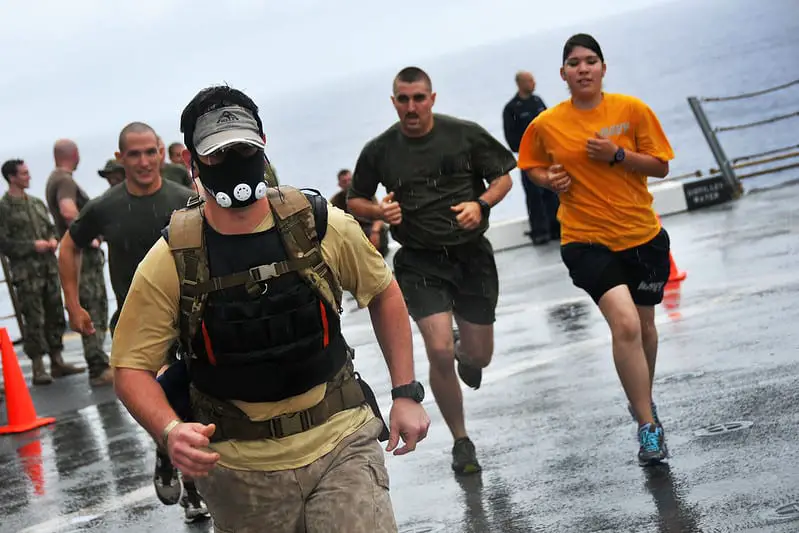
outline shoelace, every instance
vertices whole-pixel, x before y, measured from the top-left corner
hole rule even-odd
[[[651,431],[649,426],[641,430],[643,434],[641,438],[643,448],[648,452],[655,452],[659,450],[659,433],[657,430]]]

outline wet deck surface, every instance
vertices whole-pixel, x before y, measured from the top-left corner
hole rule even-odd
[[[799,398],[799,219],[793,214],[799,201],[799,185],[751,194],[736,203],[664,219],[678,266],[689,276],[658,310],[660,346],[655,395],[672,455],[668,468],[644,469],[637,466],[635,431],[611,358],[608,328],[587,297],[571,285],[555,245],[542,248],[525,247],[497,254],[501,283],[494,359],[479,391],[465,390],[468,431],[475,442],[485,472],[459,481],[449,470],[451,438],[430,394],[425,402],[433,422],[429,436],[411,456],[387,458],[397,519],[403,533],[564,532],[799,532],[799,465],[796,461]],[[183,525],[180,506],[166,507],[157,502],[151,483],[154,456],[152,443],[108,389],[91,391],[85,374],[31,389],[40,416],[57,416],[57,423],[37,432],[0,439],[0,532],[137,531],[211,531],[210,524]],[[356,351],[356,365],[373,387],[387,413],[389,382],[365,310],[347,315],[344,328]],[[427,384],[427,364],[419,335],[414,336],[418,376]],[[79,344],[73,339],[68,360],[80,361]],[[22,357],[22,368],[30,380],[30,364]]]

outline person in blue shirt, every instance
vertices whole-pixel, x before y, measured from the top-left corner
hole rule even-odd
[[[518,88],[517,94],[505,105],[503,112],[503,122],[505,138],[507,143],[514,154],[518,154],[520,141],[528,125],[543,111],[547,109],[542,99],[534,93],[536,85],[533,75],[526,71],[521,71],[516,74],[515,80]],[[525,193],[530,229],[529,235],[534,245],[540,245],[545,244],[551,240],[560,240],[560,225],[557,219],[557,213],[559,202],[557,195],[551,191],[539,187],[526,177],[522,170],[521,179]]]

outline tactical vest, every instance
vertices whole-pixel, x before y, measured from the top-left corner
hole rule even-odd
[[[203,213],[203,200],[192,199],[187,207],[173,213],[168,229],[168,241],[175,261],[180,282],[179,345],[190,374],[192,412],[195,420],[202,423],[215,423],[218,429],[211,440],[278,438],[309,429],[322,423],[337,412],[362,405],[370,395],[353,369],[351,351],[341,333],[340,320],[342,288],[323,258],[314,209],[304,193],[291,187],[268,188],[267,197],[276,223],[273,230],[250,236],[258,246],[265,246],[271,262],[226,275],[211,277]],[[325,398],[320,404],[300,413],[292,413],[263,422],[253,422],[228,400],[255,402],[276,401],[302,393],[322,383],[328,384]]]

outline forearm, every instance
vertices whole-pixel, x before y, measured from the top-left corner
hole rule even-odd
[[[625,158],[621,165],[626,171],[653,177],[662,178],[668,174],[669,170],[668,162],[664,162],[648,154],[643,154],[631,151],[625,151]]]
[[[142,370],[126,368],[114,368],[114,381],[115,391],[118,397],[138,423],[161,445],[162,431],[171,421],[179,418],[170,405],[161,386],[155,378],[154,374],[146,370]]]
[[[375,297],[369,305],[370,316],[378,342],[385,359],[391,377],[392,387],[403,385],[409,383],[415,379],[412,343],[412,334],[406,306],[397,282],[393,279],[390,286],[379,295]]]
[[[79,293],[79,277],[82,255],[81,249],[77,247],[67,231],[61,242],[58,258],[60,279],[64,296],[64,304],[70,314],[80,308]]]
[[[479,197],[487,202],[490,206],[493,206],[500,202],[508,193],[512,187],[512,180],[509,174],[505,174],[491,181],[487,190]]]
[[[544,167],[537,167],[523,171],[528,179],[536,185],[540,187],[547,187],[545,185],[548,173],[548,169]]]
[[[347,206],[353,216],[360,217],[372,220],[382,220],[382,211],[379,205],[373,202],[372,200],[364,198],[351,198],[347,200]]]
[[[8,258],[12,260],[18,260],[37,255],[35,245],[35,241],[31,240],[5,239],[0,238],[0,252]]]

